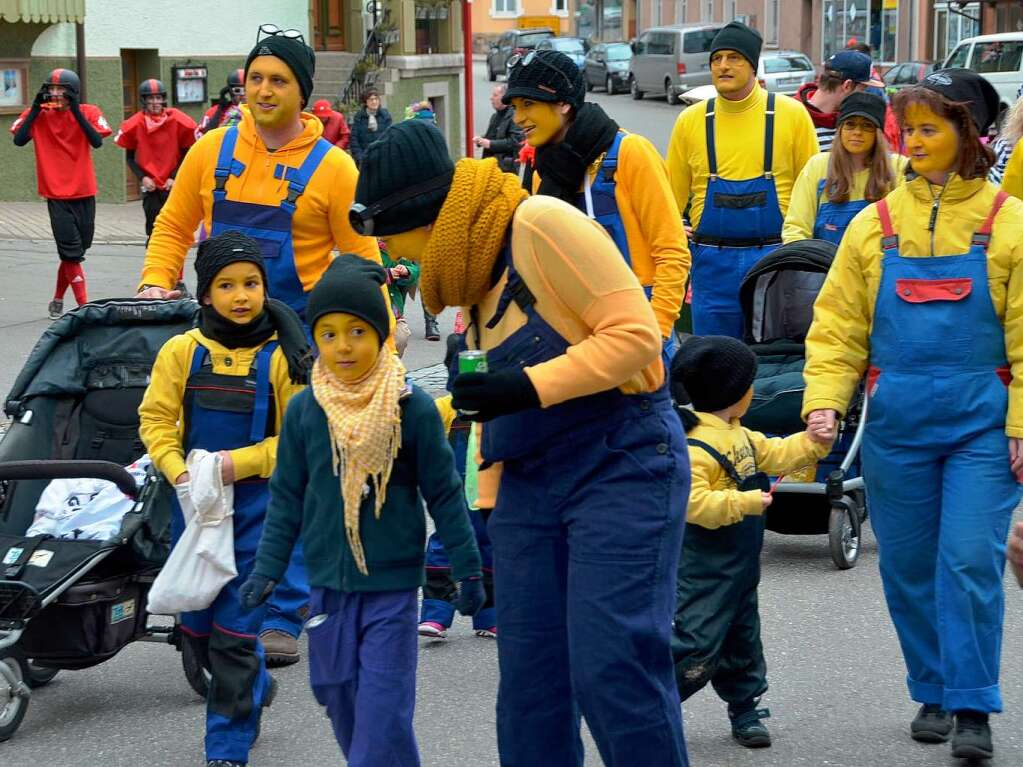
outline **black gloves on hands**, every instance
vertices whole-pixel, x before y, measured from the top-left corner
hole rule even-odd
[[[73,112],[78,112],[80,108],[80,97],[76,92],[68,88],[65,92],[64,96],[67,100],[69,109]]]
[[[38,109],[42,108],[43,105],[49,101],[49,84],[44,84],[37,93],[32,103],[32,107]]]
[[[540,406],[539,397],[528,376],[522,369],[514,368],[491,373],[463,373],[457,376],[452,385],[452,406],[467,420],[485,422],[497,417]]]
[[[486,601],[486,595],[482,579],[478,577],[472,577],[459,582],[458,596],[454,605],[459,613],[465,616],[474,616],[482,609]]]
[[[248,578],[242,585],[240,591],[240,595],[242,606],[250,610],[255,608],[267,600],[272,593],[276,585],[276,581],[270,579],[260,575],[253,573]]]
[[[231,94],[231,87],[226,86],[219,91],[218,105],[225,109],[232,103]]]

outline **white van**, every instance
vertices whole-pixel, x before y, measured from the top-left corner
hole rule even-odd
[[[1013,32],[978,36],[965,39],[956,47],[943,63],[942,68],[967,68],[984,76],[998,91],[1001,101],[1000,110],[1006,110],[1015,103],[1020,87],[1023,83],[1023,32]]]

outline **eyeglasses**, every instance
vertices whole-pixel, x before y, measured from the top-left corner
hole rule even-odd
[[[453,170],[427,181],[396,192],[368,206],[358,203],[352,204],[349,211],[349,222],[353,230],[358,234],[364,236],[372,236],[376,235],[375,217],[379,216],[382,212],[421,195],[449,187],[453,177]]]
[[[284,30],[273,24],[264,24],[259,27],[257,35],[257,44],[261,40],[270,37],[280,36],[289,39],[296,40],[305,44],[304,36],[299,30],[293,29]]]
[[[519,66],[527,67],[535,62],[558,74],[565,80],[569,87],[570,91],[574,90],[575,86],[566,73],[549,63],[545,61],[543,57],[538,56],[538,51],[534,49],[522,54],[515,54],[509,58],[507,63],[509,72]]]
[[[850,132],[857,131],[870,134],[876,132],[877,128],[873,123],[867,120],[854,120],[850,119],[845,121],[841,125],[841,130]]]

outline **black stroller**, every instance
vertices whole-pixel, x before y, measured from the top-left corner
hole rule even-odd
[[[804,388],[805,341],[813,316],[813,306],[834,257],[835,245],[821,240],[808,240],[786,244],[761,260],[745,276],[739,292],[744,316],[746,341],[756,354],[759,362],[752,405],[743,420],[745,426],[773,436],[784,436],[804,430],[801,413]],[[847,570],[856,564],[860,551],[861,527],[868,514],[859,456],[868,404],[860,391],[841,425],[833,451],[817,465],[815,476],[779,483],[774,494],[775,500],[766,513],[766,528],[785,535],[828,534],[831,557],[838,568]]]
[[[149,625],[146,610],[148,590],[170,550],[171,488],[152,469],[140,487],[124,468],[145,453],[138,434],[138,410],[157,352],[169,338],[193,327],[197,311],[196,302],[113,299],[84,305],[53,323],[36,344],[3,406],[12,423],[0,444],[0,741],[8,739],[19,727],[28,706],[30,689],[47,683],[62,669],[83,669],[107,661],[133,640],[169,643],[181,651],[187,680],[200,696],[207,692],[208,672],[181,639],[175,624]],[[47,482],[59,478],[94,478],[112,481],[133,503],[115,535],[107,540],[80,540],[26,535]]]

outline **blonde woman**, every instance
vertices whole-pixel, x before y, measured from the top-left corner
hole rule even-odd
[[[830,151],[818,154],[808,162],[797,179],[783,227],[782,238],[785,243],[812,238],[827,240],[837,245],[854,216],[869,204],[882,198],[896,186],[907,160],[899,154],[891,153],[884,135],[885,103],[879,97],[866,93],[855,93],[846,98],[842,105],[837,122],[838,136]]]

